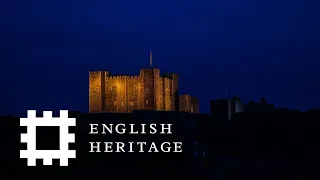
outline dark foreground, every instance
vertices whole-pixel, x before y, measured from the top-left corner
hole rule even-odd
[[[70,179],[95,177],[108,178],[135,178],[142,177],[156,179],[171,179],[193,177],[201,179],[320,179],[319,134],[319,123],[320,115],[319,111],[300,112],[292,111],[275,110],[274,112],[267,114],[244,113],[238,114],[230,122],[222,122],[205,115],[199,115],[177,112],[136,112],[132,114],[110,114],[90,115],[74,112],[69,115],[77,118],[77,126],[69,131],[76,133],[76,144],[70,144],[70,149],[77,149],[77,159],[69,159],[69,167],[59,167],[59,160],[53,160],[53,166],[42,166],[42,160],[37,160],[38,167],[26,167],[26,159],[19,159],[19,150],[27,148],[20,143],[20,133],[25,133],[25,129],[19,127],[19,118],[1,117],[1,136],[2,140],[1,149],[1,176],[7,175],[53,177]],[[90,148],[88,141],[116,141],[125,142],[134,140],[146,142],[177,141],[183,142],[183,153],[89,153]],[[112,123],[117,124],[122,122],[126,124],[157,123],[172,123],[172,135],[168,136],[161,135],[147,136],[138,135],[134,136],[126,134],[122,135],[89,135],[89,123]],[[41,136],[40,142],[53,142],[50,133]]]

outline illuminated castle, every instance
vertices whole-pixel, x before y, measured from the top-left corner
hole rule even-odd
[[[172,73],[160,75],[160,70],[155,68],[140,69],[140,75],[128,76],[111,76],[108,71],[95,71],[89,72],[89,113],[114,112],[131,112],[134,110],[144,110],[167,111],[184,111],[198,113],[198,102],[189,100],[194,98],[186,98],[186,95],[180,96],[184,98],[179,99],[178,90],[178,76]],[[152,54],[150,50],[150,66],[152,66]]]

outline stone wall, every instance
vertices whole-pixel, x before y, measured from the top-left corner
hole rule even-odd
[[[172,80],[167,77],[163,77],[163,81],[164,81],[163,85],[164,99],[164,110],[167,111],[171,111],[172,109],[171,110],[172,102]]]
[[[118,110],[118,81],[117,77],[113,76],[109,77],[107,77],[105,81],[105,108],[103,112],[117,112]]]
[[[128,76],[127,79],[127,102],[128,112],[132,112],[133,110],[137,110],[141,109],[139,101],[139,92],[142,90],[139,87],[140,80],[139,76]]]
[[[179,111],[189,112],[193,113],[197,113],[198,115],[199,111],[199,108],[198,99],[189,95],[185,95],[187,94],[183,95],[180,95],[179,98]]]
[[[180,107],[179,111],[188,112],[190,112],[191,96],[187,95],[180,95],[179,98],[179,109]]]

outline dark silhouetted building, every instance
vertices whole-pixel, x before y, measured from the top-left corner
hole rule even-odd
[[[249,101],[249,103],[245,105],[245,112],[252,113],[257,113],[261,114],[270,113],[274,111],[274,109],[275,109],[273,104],[271,104],[267,103],[264,97],[263,96],[260,100],[260,102]]]
[[[210,114],[211,118],[218,120],[230,120],[235,114],[240,112],[244,112],[244,106],[240,99],[237,97],[235,96],[231,99],[225,99],[211,100],[210,103]]]

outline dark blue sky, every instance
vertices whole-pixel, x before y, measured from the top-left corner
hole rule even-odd
[[[209,107],[209,100],[225,96],[225,88],[229,88],[229,94],[238,94],[245,102],[251,99],[258,100],[263,94],[268,101],[276,106],[302,110],[320,107],[320,61],[320,28],[319,1],[273,0],[264,1],[248,0],[134,0],[87,0],[39,0],[33,1],[19,0],[11,0],[0,4],[1,38],[0,42],[1,76],[1,114],[25,114],[26,109],[49,110],[66,109],[88,111],[88,70],[108,69],[112,73],[138,73],[140,68],[148,66],[148,52],[152,48],[154,66],[160,68],[162,72],[176,72],[180,77],[180,91],[199,97],[202,112],[207,114]]]

